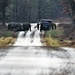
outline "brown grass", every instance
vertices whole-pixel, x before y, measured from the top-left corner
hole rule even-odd
[[[45,41],[44,44],[45,46],[49,46],[56,47],[60,46],[59,41],[57,39],[51,38],[43,38],[43,41]]]
[[[1,39],[0,37],[0,48],[3,47],[9,46],[13,44],[15,42],[16,38],[8,37],[6,38],[2,37]]]

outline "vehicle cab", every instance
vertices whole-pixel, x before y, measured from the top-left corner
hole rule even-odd
[[[53,23],[52,22],[50,19],[41,19],[39,23],[37,23],[37,29],[39,30],[40,28],[40,31],[44,30],[45,31],[49,31],[50,29],[54,29],[54,25],[57,26]],[[56,28],[56,27],[55,26],[55,28]]]

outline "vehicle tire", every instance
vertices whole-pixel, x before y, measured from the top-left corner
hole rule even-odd
[[[39,31],[39,23],[37,23],[37,28]]]
[[[37,28],[38,30],[40,29],[38,28]]]
[[[30,30],[31,32],[31,28],[30,26]]]
[[[56,23],[55,25],[55,30],[56,28]]]
[[[11,26],[9,24],[8,26],[8,30],[11,30]]]
[[[31,25],[29,23],[29,28],[31,32]]]

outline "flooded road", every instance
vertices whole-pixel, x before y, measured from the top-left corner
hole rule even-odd
[[[14,45],[12,46],[43,46],[41,42],[40,34],[42,34],[38,29],[37,31],[36,25],[38,24],[34,23],[36,24],[32,24],[31,30],[33,31],[24,32],[20,32],[18,36],[18,38]]]
[[[75,49],[73,48],[69,48],[65,47],[57,48],[44,47],[41,42],[40,34],[43,34],[41,33],[40,32],[40,31],[36,29],[36,25],[32,25],[32,31],[30,32],[31,31],[24,32],[20,32],[18,36],[17,40],[14,44],[13,47],[3,48],[5,49],[0,49],[0,75],[75,75]]]

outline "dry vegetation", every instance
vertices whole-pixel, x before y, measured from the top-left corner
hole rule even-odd
[[[66,23],[68,24],[60,23],[62,24],[58,24],[61,26],[58,26],[56,30],[51,30],[45,33],[44,37],[42,41],[45,46],[51,46],[56,47],[57,46],[70,47],[75,47],[75,33],[74,35],[75,31],[71,33],[71,24]]]
[[[75,40],[70,40],[72,41],[68,40],[60,40],[50,37],[52,38],[43,38],[42,42],[44,46],[59,47],[74,47],[75,49]]]
[[[51,38],[43,38],[42,42],[45,46],[49,46],[56,47],[60,46],[59,41],[57,39]]]
[[[13,31],[8,31],[6,26],[4,26],[0,25],[0,49],[1,47],[12,46],[15,41],[16,41],[17,35],[19,33],[11,32]]]
[[[12,46],[12,43],[13,45],[16,40],[16,38],[9,37],[5,38],[4,37],[0,38],[0,49],[1,47]]]

